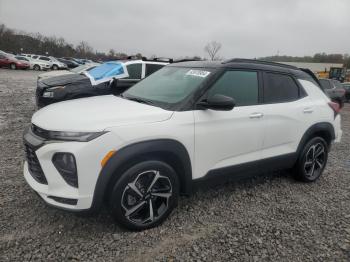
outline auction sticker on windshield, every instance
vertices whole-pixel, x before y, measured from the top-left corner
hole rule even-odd
[[[205,78],[206,77],[210,74],[210,72],[201,70],[190,70],[185,74],[187,75],[201,77]]]

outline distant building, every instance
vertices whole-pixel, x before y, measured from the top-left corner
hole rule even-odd
[[[278,62],[285,64],[295,66],[299,68],[307,68],[316,73],[321,72],[329,72],[331,67],[343,68],[343,64],[333,63],[317,63],[299,62]]]

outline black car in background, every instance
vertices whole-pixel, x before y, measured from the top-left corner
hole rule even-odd
[[[350,102],[350,82],[346,82],[348,83],[344,83],[342,84],[346,92],[345,95],[346,100],[349,102]]]
[[[341,83],[337,80],[331,79],[319,79],[319,81],[324,90],[331,100],[338,103],[341,106],[339,107],[343,107],[345,100],[345,94],[346,92],[344,88]]]
[[[67,65],[67,67],[71,69],[74,68],[78,67],[80,64],[76,62],[71,60],[67,60],[62,58],[57,58],[59,61]]]
[[[39,109],[40,108],[53,103],[68,100],[87,97],[112,94],[116,95],[120,94],[142,79],[162,68],[169,63],[152,61],[136,60],[131,61],[125,61],[107,62],[88,71],[88,72],[97,71],[102,67],[108,64],[114,63],[123,69],[123,74],[118,75],[116,72],[113,77],[107,72],[107,77],[99,79],[94,83],[88,75],[84,73],[78,74],[70,74],[40,79],[37,82],[36,97],[36,103]],[[127,76],[125,78],[125,72]]]

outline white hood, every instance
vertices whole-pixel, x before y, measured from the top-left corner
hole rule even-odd
[[[102,131],[108,127],[136,124],[148,123],[164,121],[170,118],[173,112],[156,107],[132,101],[111,95],[106,96],[100,96],[61,102],[50,105],[36,112],[32,118],[32,123],[41,128],[53,131],[78,131],[82,132],[97,131]]]

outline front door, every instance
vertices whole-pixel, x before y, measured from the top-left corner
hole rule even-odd
[[[226,71],[212,86],[207,93],[205,97],[209,97],[218,94],[232,97],[235,101],[236,105],[234,109],[230,111],[200,110],[194,111],[195,127],[195,169],[194,178],[198,178],[206,175],[209,171],[229,167],[250,163],[261,159],[261,149],[263,141],[263,114],[261,113],[263,105],[259,105],[259,73],[254,71]]]

